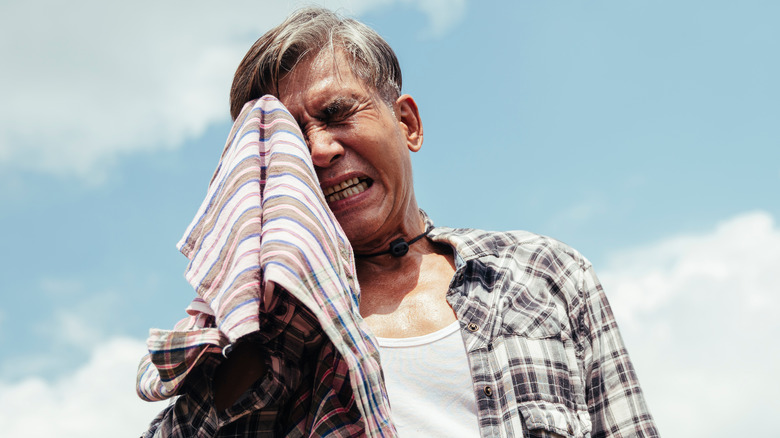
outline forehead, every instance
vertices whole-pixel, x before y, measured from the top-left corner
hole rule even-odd
[[[336,49],[335,53],[325,49],[314,55],[309,56],[301,60],[292,71],[283,77],[279,82],[279,99],[292,111],[289,105],[314,102],[318,97],[346,92],[354,93],[360,91],[371,95],[375,94],[375,90],[355,75],[350,67],[347,57],[342,51]]]

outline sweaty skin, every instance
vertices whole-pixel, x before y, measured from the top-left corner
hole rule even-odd
[[[414,194],[410,153],[419,151],[423,141],[423,128],[417,105],[410,95],[402,95],[388,105],[373,88],[354,76],[343,54],[337,50],[335,56],[325,49],[320,54],[303,59],[279,84],[279,98],[300,125],[311,154],[317,175],[329,206],[349,239],[356,254],[369,254],[387,249],[390,242],[400,237],[409,240],[424,232],[424,224]],[[388,254],[367,258],[355,258],[361,293],[360,313],[376,336],[392,338],[419,336],[444,328],[457,319],[445,298],[455,270],[452,250],[422,238],[412,245],[405,256],[397,258]],[[262,359],[257,351],[245,351],[238,355],[234,353],[217,370],[214,389],[218,409],[223,410],[233,404],[252,383],[265,374],[265,368],[257,365]]]
[[[335,184],[354,178],[368,182],[368,189],[328,204],[345,232],[357,255],[385,250],[390,242],[400,237],[408,240],[424,232],[424,226],[414,194],[410,153],[421,149],[423,137],[422,124],[417,106],[410,95],[402,95],[389,106],[374,89],[353,75],[343,54],[337,51],[334,58],[329,51],[323,51],[317,56],[304,59],[280,83],[280,99],[300,125],[310,149],[318,178],[325,193],[329,193]],[[382,337],[407,337],[430,333],[455,321],[455,315],[445,298],[454,270],[454,263],[450,250],[437,247],[425,238],[411,246],[408,254],[400,258],[385,255],[367,258],[357,258],[356,264],[362,295],[360,312],[374,333]]]

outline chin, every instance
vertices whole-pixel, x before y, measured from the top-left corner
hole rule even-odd
[[[348,239],[352,243],[358,243],[364,241],[370,240],[371,236],[375,234],[378,228],[375,221],[373,221],[361,215],[353,213],[346,213],[342,216],[337,214],[336,218]]]
[[[365,225],[366,224],[355,223],[351,220],[342,220],[337,217],[339,223],[350,242],[358,242],[365,239],[370,235],[370,233]]]

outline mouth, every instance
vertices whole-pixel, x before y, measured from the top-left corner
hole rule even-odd
[[[369,187],[370,187],[373,181],[370,178],[354,177],[335,185],[323,189],[323,193],[328,203],[332,203],[363,192]]]

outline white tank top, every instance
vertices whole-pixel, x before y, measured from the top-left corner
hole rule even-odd
[[[442,329],[426,335],[408,338],[377,338],[386,385],[391,406],[391,415],[400,437],[444,437],[448,438],[465,437],[474,438],[479,436],[476,400],[465,348],[457,321]]]

